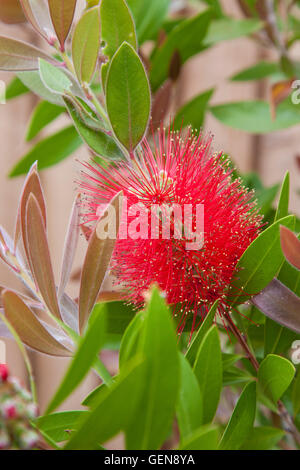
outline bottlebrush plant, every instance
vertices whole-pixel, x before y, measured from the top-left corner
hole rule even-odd
[[[300,375],[295,366],[299,364],[300,312],[300,287],[298,221],[289,212],[289,174],[284,178],[276,212],[270,206],[276,194],[273,190],[270,204],[263,205],[264,189],[255,175],[240,176],[226,155],[211,152],[211,138],[184,128],[189,124],[202,125],[211,90],[200,98],[200,114],[189,106],[181,110],[169,128],[163,125],[173,85],[185,60],[213,44],[214,35],[226,21],[217,3],[192,17],[162,23],[169,7],[169,1],[153,1],[145,18],[145,2],[114,0],[76,2],[20,0],[26,19],[49,44],[49,53],[15,39],[0,37],[0,68],[16,72],[17,76],[8,90],[11,97],[32,89],[44,99],[35,110],[27,136],[29,141],[61,113],[67,112],[72,124],[37,144],[12,170],[11,176],[27,173],[20,200],[13,237],[0,227],[0,258],[23,283],[25,289],[19,292],[6,286],[0,286],[0,337],[14,338],[23,354],[30,380],[33,405],[21,387],[13,389],[5,367],[0,367],[0,445],[5,448],[88,449],[104,450],[111,437],[123,433],[126,450],[178,449],[185,450],[300,449]],[[82,165],[82,174],[69,220],[59,282],[55,280],[47,237],[47,210],[38,170],[59,162],[85,142],[93,157]],[[28,409],[37,411],[36,387],[27,348],[52,356],[71,358],[67,372],[43,414],[28,413]],[[57,410],[92,370],[103,382],[85,398],[79,411],[65,412]],[[86,237],[86,251],[82,264],[78,294],[74,299],[65,292],[70,278],[80,230]],[[143,236],[137,214],[130,213],[131,205],[146,209],[146,221],[153,206],[163,212],[153,212],[158,231]],[[111,348],[112,340],[119,353],[119,371],[113,377],[100,358],[100,350]],[[200,226],[193,211],[188,215],[189,230],[178,221],[171,209],[174,204],[182,210],[187,206],[199,206]],[[162,26],[167,30],[166,38],[157,39],[150,60],[142,55],[137,45],[155,37]],[[262,28],[261,20],[246,20],[249,34]],[[104,291],[104,280],[112,275],[117,290]],[[19,416],[15,414],[18,398],[23,393]],[[245,2],[247,15],[252,12],[253,2]],[[167,221],[169,225],[169,238],[162,238]],[[21,420],[24,436],[16,433]],[[187,244],[196,241],[196,247],[189,249]],[[197,45],[191,39],[197,30]],[[134,238],[128,236],[135,225]]]

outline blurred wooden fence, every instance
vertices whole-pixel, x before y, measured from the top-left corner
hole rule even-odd
[[[290,169],[292,184],[292,197],[291,210],[299,212],[299,198],[295,191],[300,188],[299,173],[294,156],[300,154],[299,139],[299,127],[261,137],[253,136],[225,127],[209,115],[205,127],[215,135],[215,148],[229,153],[243,172],[257,168],[265,184],[270,185],[281,181],[286,171]],[[216,103],[258,98],[269,91],[254,83],[234,84],[227,81],[230,76],[242,69],[255,63],[261,53],[257,45],[247,38],[221,44],[203,53],[186,64],[178,91],[178,105],[202,91],[215,86],[217,90],[212,101]],[[11,234],[14,228],[18,199],[24,178],[9,180],[6,175],[28,147],[23,141],[29,117],[36,100],[33,96],[25,96],[0,106],[0,222]],[[49,238],[56,276],[59,271],[64,235],[76,187],[74,183],[78,170],[78,163],[74,160],[86,157],[83,149],[54,168],[43,171],[41,175],[47,201],[49,225]],[[67,364],[65,359],[55,359],[31,353],[38,389],[39,401],[43,410],[60,379]],[[7,359],[13,373],[26,379],[23,362],[14,343],[7,341]],[[28,41],[37,40],[31,30],[25,26],[5,26],[0,23],[0,34],[21,38]],[[63,409],[78,407],[80,400],[96,383],[96,379],[91,375],[76,393],[64,404]],[[16,280],[2,263],[0,269],[0,285],[17,286]],[[234,0],[225,0],[224,5],[227,12],[238,15]],[[0,78],[6,82],[10,81],[10,74],[1,73]],[[63,118],[50,127],[50,131],[62,125]],[[82,253],[82,249],[78,255],[76,263],[79,267]],[[110,357],[110,367],[116,369],[117,365]]]

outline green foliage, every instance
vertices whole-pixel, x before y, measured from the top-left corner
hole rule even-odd
[[[286,359],[279,356],[273,355],[268,355],[261,364],[259,369],[258,376],[259,384],[262,392],[275,403],[280,399],[289,386],[293,379],[295,374],[295,369],[291,362]]]

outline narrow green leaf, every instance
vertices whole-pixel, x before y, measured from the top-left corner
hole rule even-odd
[[[64,108],[48,102],[46,101],[40,101],[32,113],[27,131],[26,137],[26,141],[29,141],[36,137],[39,133],[42,130],[49,124],[52,122],[60,115],[64,112]]]
[[[228,40],[232,40],[240,37],[247,36],[258,31],[263,28],[263,24],[260,20],[252,19],[245,19],[239,20],[231,18],[225,18],[216,20],[211,23],[204,41],[207,46],[216,45],[214,44]]]
[[[273,120],[271,115],[269,103],[262,101],[248,101],[228,103],[214,106],[210,108],[211,111],[215,118],[227,126],[237,129],[256,134],[263,134],[284,129],[296,125],[300,123],[300,109],[292,103],[290,99],[287,99],[279,104],[276,110],[276,119]]]
[[[107,79],[106,98],[107,109],[110,121],[114,132],[119,142],[132,152],[142,139],[147,129],[150,113],[150,89],[146,73],[143,65],[139,57],[133,48],[127,43],[123,43],[114,56],[110,66]]]
[[[190,58],[205,48],[204,44],[204,40],[212,15],[210,10],[206,10],[206,11],[179,23],[171,32],[162,46],[156,49],[153,55],[152,61],[152,65],[150,73],[150,81],[153,89],[155,92],[168,76],[169,65],[175,50],[178,51],[182,64]]]
[[[95,154],[105,159],[112,160],[121,160],[125,158],[124,155],[118,146],[113,138],[108,135],[102,130],[98,129],[94,129],[88,126],[84,121],[81,114],[80,114],[75,106],[70,99],[65,98],[64,101],[71,118],[72,118],[75,127],[83,141],[84,141]]]
[[[258,373],[258,379],[261,391],[269,398],[275,403],[279,400],[285,391],[286,391],[293,379],[295,374],[295,368],[290,361],[280,356],[272,355],[268,355],[263,361],[260,366]]]
[[[102,0],[100,7],[101,24],[102,32],[102,40],[105,41],[105,46],[102,53],[108,58],[108,62],[101,67],[102,81],[103,87],[105,90],[109,64],[113,56],[122,44],[123,42],[127,42],[129,44],[135,49],[137,49],[137,41],[134,22],[132,16],[125,0]],[[147,5],[148,10],[149,5]]]
[[[175,412],[175,408],[179,389],[179,361],[177,345],[177,339],[170,312],[158,289],[154,288],[149,302],[146,309],[143,331],[139,351],[146,360],[146,368],[143,380],[143,388],[142,397],[135,414],[134,421],[128,428],[126,432],[127,449],[157,449],[162,445],[170,430]]]
[[[256,410],[256,382],[251,382],[250,384],[246,385],[238,401],[228,424],[222,437],[219,447],[220,450],[236,450],[240,449],[252,431]]]
[[[168,11],[170,3],[170,0],[153,0],[150,2],[147,0],[127,0],[127,4],[132,12],[135,21],[139,43],[140,44],[155,37],[163,23]]]
[[[74,127],[70,126],[46,138],[33,147],[14,167],[9,174],[10,177],[14,177],[23,174],[27,173],[34,162],[38,161],[39,169],[47,168],[58,163],[70,155],[82,145],[82,141]]]
[[[280,72],[280,68],[278,64],[269,62],[262,61],[252,66],[245,69],[234,75],[231,79],[233,81],[243,81],[260,80],[269,77],[273,75],[278,75]]]
[[[218,440],[219,431],[217,427],[213,426],[206,426],[208,425],[202,427],[197,430],[184,440],[180,447],[180,450],[217,450]]]
[[[215,90],[211,89],[197,96],[190,101],[181,108],[180,109],[177,114],[174,121],[174,130],[178,130],[182,128],[190,125],[194,130],[200,130],[204,122],[204,120],[208,103],[214,91]]]
[[[135,410],[140,397],[144,364],[140,361],[128,367],[125,373],[120,375],[116,381],[111,387],[104,390],[97,402],[93,404],[92,411],[82,421],[77,432],[72,436],[65,448],[67,450],[93,450],[97,444],[105,442],[115,435],[120,431],[124,431],[130,422],[136,418]]]
[[[85,411],[64,411],[42,416],[37,419],[36,424],[39,430],[45,433],[52,439],[56,442],[60,442],[67,441],[70,437],[70,433],[74,431],[78,428],[78,424],[83,417],[89,412]]]
[[[193,366],[200,346],[202,342],[204,337],[211,327],[214,321],[218,307],[219,301],[217,300],[213,305],[203,321],[196,335],[188,349],[186,355],[186,357],[190,364]]]
[[[290,176],[289,172],[287,172],[283,181],[281,189],[280,196],[276,213],[275,218],[274,220],[277,221],[284,217],[288,216],[289,208],[289,204],[290,182]]]
[[[253,428],[250,434],[242,446],[240,450],[273,450],[276,445],[279,441],[285,437],[285,432],[280,429],[269,427],[260,427],[256,428]]]
[[[142,327],[144,320],[143,313],[141,312],[134,317],[128,326],[122,338],[121,347],[120,345],[119,362],[120,367],[121,371],[124,366],[125,366],[127,362],[133,358],[135,354],[137,354],[140,336]]]
[[[6,101],[10,100],[27,93],[29,92],[29,89],[24,85],[20,79],[16,76],[10,82],[7,86],[6,89]]]
[[[48,62],[42,59],[39,59],[39,71],[41,79],[44,84],[51,92],[60,94],[64,94],[70,90],[72,83],[64,72],[59,68],[54,66]]]
[[[75,11],[77,0],[69,0],[65,1],[57,0],[48,0],[49,9],[52,22],[61,47],[61,50],[64,51],[64,45],[70,30],[72,23]]]
[[[282,225],[293,228],[295,221],[295,216],[288,216],[278,221],[269,227],[256,238],[244,253],[240,259],[236,267],[236,273],[232,281],[233,289],[230,298],[230,302],[234,305],[241,303],[249,299],[249,296],[257,294],[267,286],[277,274],[284,260],[280,245],[280,234],[279,227]],[[239,293],[243,291],[247,294]]]
[[[203,399],[203,423],[205,424],[211,422],[216,412],[220,398],[222,387],[222,358],[220,342],[217,327],[213,326],[206,334],[200,347],[195,361],[193,369],[201,390]]]
[[[72,43],[72,54],[73,62],[77,77],[81,83],[83,82],[90,83],[94,74],[97,62],[100,46],[100,20],[99,7],[97,6],[86,11],[78,22],[74,31]]]
[[[181,380],[178,401],[176,408],[176,412],[180,433],[181,440],[184,440],[201,426],[202,422],[203,408],[203,403],[201,391],[195,375],[187,359],[179,352],[180,360]]]
[[[59,387],[47,408],[47,414],[51,413],[54,410],[68,397],[83,380],[91,368],[103,344],[105,337],[105,317],[102,309],[97,309],[91,317],[86,332],[79,343],[78,348]]]

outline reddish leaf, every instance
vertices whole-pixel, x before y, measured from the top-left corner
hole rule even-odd
[[[48,6],[47,5],[46,0],[20,0],[24,13],[27,19],[35,30],[39,34],[45,39],[50,42],[53,40],[54,34],[49,16]]]
[[[62,263],[62,267],[61,278],[58,290],[58,298],[60,299],[70,278],[71,271],[73,263],[79,235],[79,205],[80,195],[77,196],[73,205],[66,237],[65,241],[63,259]]]
[[[276,279],[274,279],[269,285],[256,296],[251,299],[251,302],[263,313],[277,323],[298,333],[300,333],[300,298],[290,290],[286,286]]]
[[[39,49],[24,42],[2,36],[0,36],[0,70],[11,71],[25,71],[38,70],[38,59],[42,58],[48,61],[53,62],[52,58]]]
[[[39,207],[36,197],[30,192],[26,206],[25,229],[25,236],[30,263],[35,280],[46,305],[52,314],[61,319],[58,303],[54,278],[49,249],[42,213]]]
[[[294,80],[294,79],[290,80],[282,81],[276,83],[272,85],[270,99],[270,103],[272,119],[275,120],[276,118],[276,111],[279,104],[283,101],[290,95],[291,91],[291,87]]]
[[[49,8],[52,21],[54,28],[61,46],[61,50],[64,51],[64,44],[69,33],[72,24],[76,6],[77,0],[48,0]]]
[[[101,237],[99,232],[102,225],[102,219],[101,217],[90,237],[86,254],[82,270],[81,279],[79,299],[79,329],[82,331],[93,308],[98,296],[103,281],[108,269],[113,252],[116,240],[108,238],[104,239]],[[122,200],[122,192],[119,192],[112,200],[109,206],[111,207],[115,214],[115,221],[116,235],[119,230],[120,216]]]
[[[299,270],[300,270],[300,242],[295,234],[284,226],[280,226],[281,240],[281,244],[282,250],[288,262]]]
[[[5,311],[5,315],[10,324],[11,324],[24,343],[28,346],[43,353],[55,356],[70,356],[73,354],[66,349],[63,345],[56,341],[42,325],[33,313],[17,294],[7,290],[2,293],[2,297]]]

